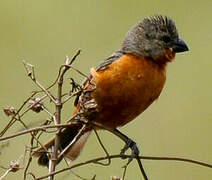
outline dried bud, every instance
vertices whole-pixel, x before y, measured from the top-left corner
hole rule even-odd
[[[11,161],[10,164],[10,170],[13,172],[15,172],[19,170],[20,168],[20,162],[17,160],[13,161]]]
[[[32,76],[32,72],[30,71],[28,71],[27,74],[30,78]]]
[[[42,109],[43,111],[43,102],[40,101],[40,98],[36,97],[38,98],[33,98],[29,100],[29,108],[33,111],[39,113]]]
[[[3,109],[4,113],[8,116],[14,116],[16,113],[16,109],[13,107],[8,107]]]
[[[111,180],[122,180],[122,178],[114,176],[113,177],[112,175]]]

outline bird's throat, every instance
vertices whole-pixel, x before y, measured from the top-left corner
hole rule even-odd
[[[164,54],[163,52],[163,55],[160,55],[152,58],[154,61],[155,62],[160,65],[165,65],[169,62],[172,62],[173,61],[175,57],[175,53],[172,48],[170,48],[166,50]]]

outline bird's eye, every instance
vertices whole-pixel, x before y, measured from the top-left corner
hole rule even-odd
[[[171,38],[168,36],[164,36],[160,39],[164,42],[167,43],[171,41]]]

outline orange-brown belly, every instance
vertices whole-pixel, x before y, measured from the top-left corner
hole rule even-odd
[[[159,66],[149,59],[141,58],[128,54],[123,56],[117,60],[112,63],[108,68],[103,71],[96,72],[94,69],[91,72],[94,81],[96,85],[96,88],[92,95],[97,103],[98,112],[98,116],[95,120],[103,125],[111,128],[115,128],[123,125],[127,123],[132,120],[146,109],[160,94],[165,82],[165,66]]]

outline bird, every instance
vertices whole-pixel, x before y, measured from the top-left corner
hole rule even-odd
[[[123,126],[130,122],[147,109],[160,95],[166,80],[166,72],[167,64],[173,61],[177,53],[188,51],[189,49],[185,41],[180,37],[174,21],[169,17],[161,15],[154,15],[144,18],[131,28],[126,34],[119,50],[116,51],[96,67],[91,68],[89,75],[81,85],[81,91],[75,99],[75,104],[74,118],[68,122],[70,126],[63,129],[59,135],[60,140],[59,153],[66,149],[63,156],[71,162],[75,160],[80,154],[89,136],[95,127],[89,123],[85,125],[84,121],[91,122],[101,125],[96,129],[109,129],[115,132],[125,140],[126,144],[122,151],[123,154],[130,146],[134,154],[139,153],[136,143],[118,130],[118,128]],[[51,149],[54,145],[55,140],[53,139],[35,151],[34,155],[38,157],[38,165],[49,166],[50,156],[46,150]],[[80,132],[79,136],[72,146],[68,146]],[[61,161],[61,157],[57,163]]]

